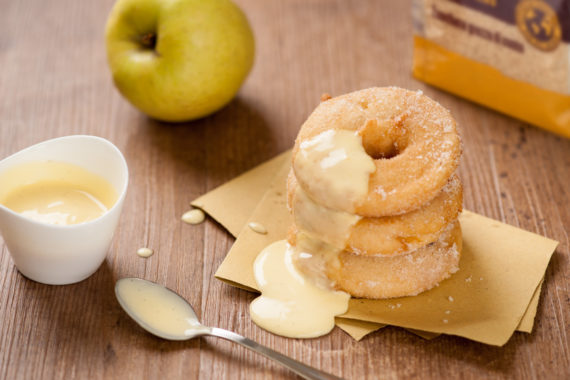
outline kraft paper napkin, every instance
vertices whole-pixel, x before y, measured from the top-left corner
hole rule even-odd
[[[215,219],[227,228],[232,235],[236,237],[245,224],[252,211],[267,190],[276,173],[282,165],[287,165],[290,161],[290,150],[266,162],[193,201],[192,205],[203,208],[207,212]],[[386,325],[372,323],[356,320],[341,319],[351,323],[336,323],[339,327],[359,341],[364,335],[362,331],[372,332]],[[532,330],[542,284],[541,282],[534,294],[530,303],[519,325],[516,330],[530,333]],[[437,336],[438,334],[408,329],[411,331],[427,339]],[[239,282],[232,284],[244,288]],[[225,281],[232,283],[226,279]]]
[[[289,164],[291,157],[291,150],[285,152],[237,177],[200,197],[192,201],[191,205],[202,209],[210,215],[230,232],[235,238],[245,224],[248,218],[268,188],[277,171],[285,164]]]
[[[434,289],[414,297],[406,297],[393,300],[375,301],[359,299],[352,299],[346,317],[419,329],[426,331],[456,335],[489,344],[502,345],[508,340],[521,321],[532,297],[542,279],[546,267],[557,242],[536,235],[469,212],[464,212],[460,218],[463,230],[464,248],[460,265],[460,271]]]
[[[391,324],[421,330],[418,334],[430,338],[442,332],[461,336],[491,344],[500,345],[505,343],[516,328],[523,331],[531,331],[540,292],[539,284],[549,259],[557,243],[553,241],[471,213],[467,212],[461,217],[466,248],[461,264],[462,270],[435,289],[418,296],[385,301],[352,300],[349,311],[338,325],[357,339],[363,335],[363,331],[371,332],[385,324]],[[283,166],[273,183],[255,210],[252,219],[265,225],[270,232],[266,235],[260,235],[244,227],[236,243],[216,273],[217,277],[234,285],[250,290],[255,288],[252,271],[252,263],[259,251],[268,244],[283,237],[290,221],[285,205],[285,178],[289,169],[287,152],[277,158],[241,176],[221,187],[191,203],[203,208],[224,225],[233,225],[235,231],[247,221],[246,212],[228,212],[233,204],[227,203],[226,209],[219,207],[214,211],[208,209],[208,205],[227,200],[225,193],[239,193],[259,198],[260,188],[271,182],[272,174],[279,165]],[[363,324],[353,328],[360,320],[379,323],[372,325]],[[502,275],[504,284],[500,283],[501,276],[497,276],[497,267],[507,275]],[[347,318],[353,320],[352,324],[342,323]],[[514,266],[506,265],[510,261],[514,261]],[[490,297],[496,293],[499,297]],[[224,219],[232,219],[231,223]]]
[[[370,333],[379,330],[387,325],[372,322],[368,322],[359,320],[350,319],[339,317],[335,317],[335,324],[342,329],[351,335],[354,339],[358,341]]]

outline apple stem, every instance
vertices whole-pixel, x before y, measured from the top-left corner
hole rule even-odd
[[[155,33],[147,33],[141,37],[141,42],[143,45],[144,46],[151,49],[154,49],[156,44],[156,37],[157,37]]]

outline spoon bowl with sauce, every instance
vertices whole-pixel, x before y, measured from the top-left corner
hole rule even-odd
[[[150,281],[137,278],[124,278],[117,281],[115,288],[116,297],[120,305],[131,318],[144,329],[154,335],[167,340],[187,340],[202,336],[213,336],[225,339],[239,344],[283,365],[305,379],[339,380],[340,378],[326,373],[306,365],[261,345],[249,339],[230,331],[219,328],[205,326],[201,324],[191,305],[182,297],[173,291],[163,286]]]
[[[118,222],[128,183],[128,170],[126,162],[119,149],[105,139],[94,136],[75,135],[53,139],[31,146],[0,161],[0,232],[16,266],[23,275],[35,281],[47,284],[68,284],[81,281],[96,271],[104,260]]]

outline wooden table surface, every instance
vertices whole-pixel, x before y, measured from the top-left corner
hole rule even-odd
[[[17,272],[6,248],[0,239],[0,379],[217,378],[291,378],[291,373],[251,352],[221,340],[209,338],[179,343],[165,342],[141,331],[120,308],[113,294],[114,281],[123,276],[140,276],[166,285],[190,299],[204,323],[230,329],[316,367],[347,378],[525,378],[563,378],[570,373],[569,241],[570,211],[570,141],[425,85],[411,77],[412,27],[409,1],[345,0],[239,0],[254,29],[257,46],[255,67],[235,100],[215,115],[189,124],[167,125],[149,119],[130,106],[115,90],[107,67],[103,34],[112,0],[0,1],[0,158],[45,139],[71,134],[95,134],[109,139],[124,152],[130,168],[130,187],[114,242],[102,267],[86,281],[70,286],[48,286],[29,281]],[[298,128],[326,91],[334,95],[375,85],[393,85],[422,90],[450,109],[459,123],[465,145],[460,171],[465,187],[465,208],[561,242],[548,267],[533,334],[516,333],[504,347],[493,347],[446,335],[429,342],[401,329],[389,327],[356,342],[339,329],[319,339],[305,340],[286,339],[267,333],[251,322],[247,308],[255,295],[223,284],[212,277],[234,240],[221,226],[211,220],[195,227],[180,222],[189,201],[292,146]],[[149,259],[139,258],[134,252],[141,246],[153,247],[157,253]]]

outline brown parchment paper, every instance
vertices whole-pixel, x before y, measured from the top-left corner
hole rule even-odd
[[[236,237],[246,223],[247,219],[266,192],[275,175],[284,164],[289,164],[291,157],[291,149],[269,160],[196,199],[191,202],[191,205],[202,209],[211,216],[223,226],[235,237]]]
[[[460,271],[440,286],[419,296],[377,301],[352,299],[348,313],[340,321],[353,320],[338,325],[356,339],[387,324],[395,325],[417,330],[418,335],[429,338],[441,333],[453,334],[490,344],[503,345],[516,329],[531,332],[540,292],[540,283],[550,257],[556,246],[556,242],[466,211],[461,218],[464,234],[465,246]],[[289,157],[288,152],[252,170],[192,202],[192,204],[201,207],[224,226],[242,227],[241,233],[217,272],[216,277],[233,285],[249,290],[254,290],[256,286],[253,276],[252,264],[259,251],[272,242],[283,238],[290,223],[290,217],[285,205],[285,180],[289,167]],[[238,194],[258,201],[262,188],[267,189],[249,219],[263,224],[268,230],[268,235],[259,235],[243,225],[248,221],[246,208],[237,213],[230,199]],[[358,326],[359,321],[367,322]]]
[[[358,341],[365,337],[365,336],[386,326],[387,325],[372,322],[368,322],[359,320],[350,319],[339,317],[335,317],[335,324],[340,328],[346,332],[354,339]]]
[[[440,286],[414,297],[377,301],[358,299],[351,299],[349,309],[345,317],[407,327],[437,333],[443,333],[461,336],[484,343],[495,345],[503,345],[510,337],[521,321],[537,288],[541,281],[550,257],[556,246],[556,242],[469,212],[464,212],[460,218],[463,231],[464,247],[459,271],[448,280],[442,282]]]

